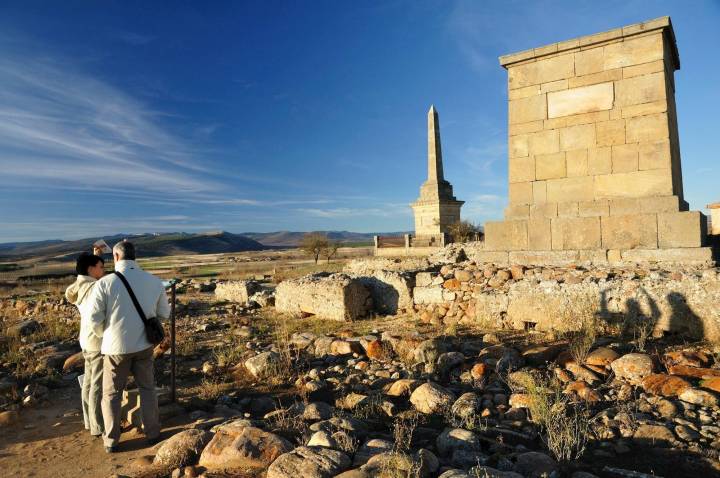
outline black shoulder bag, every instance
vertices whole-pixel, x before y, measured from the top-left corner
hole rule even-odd
[[[145,327],[146,335],[147,339],[151,344],[156,345],[160,344],[164,339],[165,335],[164,330],[160,322],[156,317],[146,318],[145,314],[136,297],[130,285],[125,277],[118,271],[113,272],[123,283]]]

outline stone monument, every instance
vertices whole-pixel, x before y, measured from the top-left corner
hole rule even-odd
[[[465,201],[459,201],[454,197],[452,185],[444,179],[438,112],[432,105],[428,113],[428,178],[420,187],[420,196],[411,206],[414,212],[415,228],[415,237],[412,241],[418,245],[426,241],[430,245],[444,245],[444,236],[448,231],[448,226],[460,220],[460,210]]]
[[[485,251],[487,260],[537,264],[588,261],[599,263],[632,262],[711,262],[712,250],[706,247],[707,218],[699,211],[690,211],[684,198],[675,99],[674,72],[681,67],[670,17],[653,20],[500,57],[500,63],[508,72],[509,119],[509,203],[502,221],[488,222],[485,227]]]
[[[709,234],[712,235],[720,236],[720,202],[716,202],[708,205],[707,207],[710,211],[710,221],[711,225],[709,228]]]

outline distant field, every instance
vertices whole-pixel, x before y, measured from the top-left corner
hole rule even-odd
[[[322,270],[329,271],[339,271],[348,259],[372,255],[372,247],[355,244],[340,248],[329,265],[323,258],[316,267],[311,258],[298,249],[292,249],[221,254],[201,254],[141,258],[137,261],[144,269],[161,277],[239,279],[270,275],[280,279],[299,276]],[[73,261],[59,261],[36,263],[30,260],[10,263],[0,263],[0,285],[11,288],[17,284],[37,286],[41,284],[60,284],[69,283],[75,275],[75,265]],[[107,272],[113,271],[113,265],[110,260],[106,265]]]

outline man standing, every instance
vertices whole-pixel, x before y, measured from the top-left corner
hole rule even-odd
[[[157,443],[160,433],[159,413],[155,387],[153,363],[153,347],[146,337],[145,325],[138,312],[125,285],[117,274],[109,274],[97,282],[91,297],[91,318],[96,335],[102,338],[101,352],[104,356],[102,408],[105,432],[103,438],[106,452],[111,453],[116,451],[121,433],[121,404],[122,396],[129,374],[132,373],[139,390],[144,433],[151,444]],[[113,247],[115,270],[123,275],[132,289],[146,317],[169,318],[170,309],[163,284],[158,278],[142,270],[135,261],[136,256],[133,244],[127,241],[122,241]]]

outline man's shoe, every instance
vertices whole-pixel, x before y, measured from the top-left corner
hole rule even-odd
[[[105,446],[104,448],[106,453],[110,454],[111,453],[116,453],[117,451],[117,447],[115,446]]]
[[[149,446],[153,446],[162,441],[160,436],[156,436],[158,437],[151,438],[147,438],[146,441]]]

